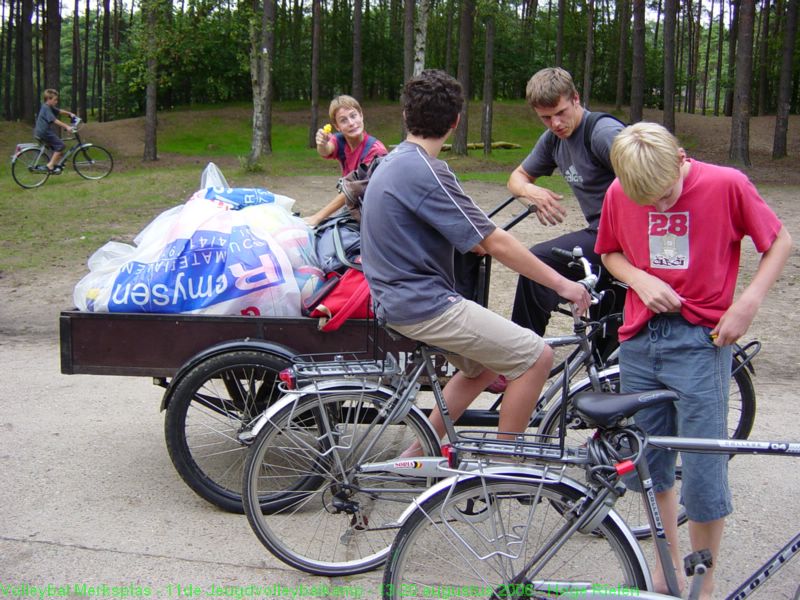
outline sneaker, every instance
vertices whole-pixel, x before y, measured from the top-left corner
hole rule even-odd
[[[504,392],[507,386],[507,380],[505,376],[499,375],[495,381],[485,388],[486,391],[492,393],[499,394]]]
[[[58,165],[49,170],[48,168],[48,172],[52,175],[58,175],[62,173],[63,169],[63,167],[59,165]]]

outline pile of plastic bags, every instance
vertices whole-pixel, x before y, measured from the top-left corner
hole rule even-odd
[[[262,189],[230,188],[216,166],[211,162],[203,173],[200,188],[186,203],[163,212],[134,239],[134,246],[110,241],[91,256],[88,263],[90,271],[74,288],[74,303],[79,310],[98,312],[139,312],[300,316],[302,300],[312,295],[324,278],[314,251],[312,232],[304,222],[290,213],[294,200]]]

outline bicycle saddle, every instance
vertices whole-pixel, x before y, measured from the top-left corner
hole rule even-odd
[[[630,417],[643,408],[667,402],[676,402],[679,398],[675,392],[664,390],[655,390],[651,391],[624,394],[597,392],[586,392],[576,395],[573,401],[574,407],[586,420],[591,427],[608,428],[618,425],[621,421]]]

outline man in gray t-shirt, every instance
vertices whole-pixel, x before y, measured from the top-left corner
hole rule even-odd
[[[512,194],[536,206],[538,218],[543,225],[554,225],[562,222],[566,212],[561,203],[561,195],[535,184],[537,178],[551,175],[557,167],[575,195],[587,223],[585,228],[536,245],[530,250],[541,260],[567,277],[575,277],[575,273],[551,255],[551,249],[555,247],[571,250],[578,245],[593,264],[600,265],[600,260],[594,251],[598,225],[605,192],[615,177],[609,158],[612,142],[624,125],[614,118],[601,118],[595,123],[589,139],[590,153],[586,148],[585,130],[592,114],[581,106],[579,96],[569,73],[559,68],[547,68],[536,73],[528,83],[526,93],[527,101],[548,129],[540,138],[529,155],[509,177],[508,188]],[[551,313],[560,301],[554,292],[524,277],[519,277],[511,319],[543,336]],[[621,307],[624,297],[620,293],[617,304]]]
[[[486,252],[512,269],[555,290],[561,296],[574,303],[582,313],[589,305],[589,295],[581,285],[569,280],[537,260],[514,236],[495,226],[464,192],[447,164],[437,158],[447,137],[457,125],[464,98],[459,82],[442,71],[428,70],[406,82],[403,94],[403,112],[408,133],[407,139],[387,155],[371,176],[363,203],[361,228],[363,268],[380,316],[402,335],[443,348],[456,355],[450,359],[459,371],[445,387],[444,396],[451,414],[455,420],[487,385],[501,373],[510,380],[500,411],[500,431],[523,432],[552,365],[552,352],[538,335],[461,296],[455,289],[453,250]],[[445,432],[440,415],[436,411],[430,419],[440,436]],[[419,448],[412,446],[407,455],[418,453]]]

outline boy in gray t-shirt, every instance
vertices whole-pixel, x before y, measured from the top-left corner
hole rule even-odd
[[[455,291],[453,250],[486,252],[510,268],[551,288],[585,312],[590,298],[584,287],[564,277],[542,263],[508,232],[496,227],[463,191],[454,175],[437,156],[452,130],[457,126],[463,102],[461,84],[442,71],[428,70],[405,83],[402,107],[408,133],[406,140],[385,157],[372,176],[364,198],[361,227],[363,268],[377,306],[377,314],[402,335],[442,348],[459,355],[451,360],[460,370],[443,390],[452,418],[457,419],[475,398],[500,373],[510,381],[500,411],[499,430],[509,432],[523,431],[552,365],[552,352],[538,335],[463,297]],[[440,436],[445,433],[440,414],[434,413],[431,420]],[[408,455],[420,451],[413,446]]]

